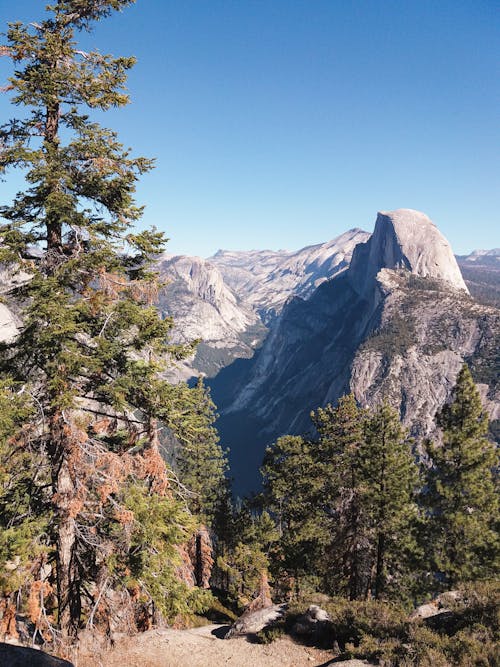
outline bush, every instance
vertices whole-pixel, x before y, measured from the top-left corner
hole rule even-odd
[[[445,607],[450,610],[440,624],[438,616],[431,617],[434,630],[429,627],[431,620],[417,619],[410,620],[404,608],[395,604],[381,601],[350,601],[340,598],[328,598],[324,595],[303,597],[289,612],[285,623],[287,630],[291,630],[296,620],[310,604],[318,604],[330,615],[330,622],[325,630],[328,634],[325,644],[347,659],[355,658],[373,661],[383,667],[499,667],[500,660],[500,582],[480,582],[462,586],[458,595],[443,600]]]

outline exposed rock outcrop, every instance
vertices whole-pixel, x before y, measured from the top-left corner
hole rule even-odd
[[[369,234],[358,229],[353,229],[326,243],[310,246],[295,252],[281,251],[255,251],[243,252],[221,251],[208,260],[194,257],[162,255],[157,262],[162,280],[167,283],[159,294],[159,307],[162,314],[172,316],[175,323],[173,337],[176,342],[201,341],[194,357],[179,365],[174,375],[180,380],[202,373],[212,377],[222,368],[231,364],[234,360],[251,358],[267,335],[267,326],[279,316],[287,300],[295,295],[306,298],[323,282],[347,269],[355,246],[368,238]]]
[[[226,285],[218,268],[207,261],[197,257],[173,256],[164,255],[159,259],[158,267],[162,281],[166,283],[159,295],[159,309],[163,316],[170,316],[174,318],[175,326],[172,332],[173,342],[184,343],[199,339],[201,341],[195,357],[178,366],[176,377],[187,378],[200,373],[214,375],[222,367],[230,363],[236,358],[247,358],[253,355],[254,349],[261,341],[266,330],[251,307],[242,304],[231,289]]]
[[[297,619],[292,628],[292,633],[303,639],[313,643],[317,645],[322,643],[326,640],[331,640],[332,626],[328,613],[317,605],[314,604],[309,606],[305,614],[304,614]]]
[[[0,665],[7,667],[74,667],[73,663],[50,655],[40,650],[23,647],[4,643],[0,643]]]
[[[500,399],[491,368],[498,344],[500,314],[497,309],[475,303],[469,296],[450,246],[426,215],[407,209],[378,214],[373,237],[355,248],[350,268],[318,287],[307,301],[296,297],[289,302],[260,350],[250,362],[241,365],[237,374],[223,370],[214,381],[214,397],[222,414],[220,425],[223,441],[232,444],[232,472],[243,490],[247,490],[258,483],[256,473],[251,480],[248,471],[259,467],[265,446],[284,433],[300,433],[310,429],[309,411],[329,402],[335,403],[342,394],[353,391],[361,405],[372,405],[386,398],[400,411],[403,421],[417,437],[432,435],[434,427],[434,415],[449,397],[461,365],[466,361],[471,365],[476,379],[489,387],[485,392],[492,417],[497,413]],[[230,382],[231,395],[225,388]]]
[[[258,633],[265,628],[271,626],[284,617],[286,609],[286,604],[274,605],[253,611],[246,611],[231,627],[225,636],[225,639],[230,639],[234,637]]]
[[[295,252],[283,251],[220,251],[209,260],[220,268],[225,281],[239,296],[241,300],[255,308],[266,324],[280,314],[286,301],[293,296],[308,298],[321,283],[346,269],[349,265],[355,247],[369,238],[370,234],[359,229],[352,229],[326,243],[309,246]]]
[[[355,248],[348,273],[351,284],[360,295],[370,297],[375,286],[377,275],[381,269],[404,269],[417,276],[443,281],[454,288],[468,292],[450,245],[431,220],[423,213],[410,209],[399,209],[392,212],[379,212],[377,218],[373,234],[366,243],[360,244]]]

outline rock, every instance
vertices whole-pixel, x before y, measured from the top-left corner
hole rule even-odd
[[[265,323],[269,324],[282,310],[287,300],[292,296],[309,297],[320,284],[345,270],[349,265],[354,248],[369,238],[370,234],[359,229],[352,229],[326,243],[309,246],[295,252],[283,251],[250,251],[246,252],[220,251],[209,260],[220,269],[226,283],[233,289],[241,301],[252,306],[260,315]]]
[[[218,424],[223,443],[231,443],[231,467],[239,494],[254,490],[260,484],[256,474],[250,478],[250,471],[259,467],[266,446],[285,433],[304,433],[310,429],[310,411],[328,403],[335,404],[340,396],[352,391],[361,406],[369,407],[385,399],[400,413],[403,423],[415,438],[437,437],[434,416],[449,398],[462,364],[466,361],[473,366],[477,362],[485,376],[495,355],[500,327],[500,310],[476,303],[469,296],[450,246],[428,217],[415,211],[402,209],[378,215],[373,236],[367,241],[356,246],[350,267],[319,286],[307,299],[295,298],[288,301],[264,343],[251,360],[240,363],[239,368],[223,369],[211,383],[213,397],[221,415]],[[500,392],[492,385],[484,389],[485,405],[492,419],[500,413]]]
[[[421,605],[414,610],[410,616],[410,620],[414,620],[419,618],[426,619],[449,611],[448,606],[454,602],[458,602],[462,599],[462,595],[457,591],[449,591],[441,594],[428,603]]]
[[[12,312],[4,304],[0,303],[0,342],[9,342],[13,340],[16,336],[18,331],[16,320]]]
[[[332,626],[328,613],[317,605],[311,605],[306,612],[306,613],[298,618],[292,628],[292,633],[312,643],[317,644],[329,645],[333,642],[332,631]]]
[[[285,613],[287,606],[285,603],[279,605],[275,605],[254,611],[244,612],[242,616],[234,622],[224,639],[229,639],[234,637],[257,633],[265,628],[270,626],[282,619]]]
[[[7,644],[5,643],[0,643],[0,667],[74,667],[73,663],[67,661],[50,655],[40,650]]]
[[[172,331],[172,341],[176,343],[187,343],[198,339],[202,341],[194,357],[178,366],[172,378],[185,379],[201,373],[210,376],[214,374],[222,367],[230,363],[236,358],[247,358],[253,355],[254,347],[260,343],[265,332],[265,327],[261,324],[260,319],[250,306],[242,304],[231,289],[226,285],[218,268],[209,262],[200,258],[192,257],[163,255],[158,262],[160,277],[166,284],[159,293],[158,306],[163,316],[173,317],[175,325]]]
[[[431,220],[423,213],[409,209],[399,209],[394,211],[378,213],[373,234],[367,242],[356,246],[348,272],[352,284],[361,295],[366,295],[373,287],[377,275],[381,269],[404,269],[419,277],[430,278],[445,282],[451,287],[468,293],[455,257],[449,244]]]

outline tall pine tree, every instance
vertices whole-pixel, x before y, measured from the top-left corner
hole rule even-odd
[[[27,111],[0,128],[0,175],[16,167],[25,175],[27,186],[10,205],[0,207],[1,260],[20,276],[7,296],[21,308],[22,324],[18,337],[1,345],[1,374],[35,397],[37,425],[21,443],[34,468],[43,459],[50,487],[51,513],[48,531],[55,560],[58,624],[64,636],[76,633],[85,609],[96,605],[105,589],[95,590],[96,581],[117,585],[124,572],[135,571],[139,582],[150,544],[133,537],[143,531],[134,514],[148,516],[146,508],[160,498],[164,525],[156,527],[154,552],[163,547],[169,558],[156,557],[161,573],[176,571],[174,544],[187,540],[192,525],[189,516],[176,499],[177,482],[160,455],[158,425],[161,421],[175,431],[189,415],[185,385],[172,386],[158,377],[165,364],[190,352],[190,346],[174,346],[167,343],[172,321],[159,319],[153,304],[157,289],[156,275],[149,268],[151,258],[163,249],[163,235],[154,231],[133,231],[143,210],[133,202],[137,178],[152,167],[152,160],[133,156],[120,144],[115,133],[90,120],[87,109],[105,110],[127,104],[126,76],[135,59],[79,50],[75,37],[78,32],[130,4],[133,0],[55,0],[45,20],[27,25],[11,23],[1,53],[10,57],[15,68],[9,84],[15,107]],[[168,577],[152,578],[151,598],[167,596]]]
[[[367,586],[366,593],[370,593],[377,599],[390,594],[395,588],[396,594],[400,594],[406,583],[406,575],[411,571],[416,550],[416,529],[418,517],[416,498],[418,487],[418,469],[411,451],[411,442],[399,419],[398,413],[385,402],[369,414],[364,426],[364,436],[359,452],[360,474],[362,489],[361,511],[367,516],[367,562],[369,568],[365,573]]]
[[[496,477],[499,467],[498,454],[495,445],[488,440],[488,418],[468,367],[464,365],[458,375],[451,402],[443,407],[437,416],[437,423],[442,432],[442,444],[428,443],[427,450],[430,460],[430,466],[427,471],[427,486],[422,498],[428,509],[428,531],[426,538],[431,568],[438,577],[441,588],[452,588],[462,582],[498,575],[500,538],[494,524],[498,521],[498,490]]]
[[[227,461],[226,455],[219,444],[219,436],[213,425],[217,416],[214,405],[209,392],[200,377],[194,389],[189,392],[192,403],[189,420],[185,420],[183,428],[178,430],[178,435],[180,442],[175,459],[176,466],[182,483],[189,489],[190,494],[188,501],[191,511],[212,528],[217,513],[225,498],[227,487],[226,483]]]
[[[322,504],[328,511],[330,530],[329,545],[326,549],[325,558],[326,590],[336,594],[347,594],[350,599],[356,599],[364,594],[362,576],[366,537],[365,516],[362,512],[361,497],[361,471],[359,450],[362,444],[364,412],[358,408],[353,393],[340,398],[337,407],[328,406],[319,409],[310,416],[319,434],[319,440],[315,448],[315,456],[317,460],[316,474],[322,477]]]
[[[293,578],[296,594],[300,593],[300,581],[306,575],[318,572],[317,565],[329,535],[327,518],[324,513],[321,494],[323,480],[317,469],[317,460],[315,456],[315,444],[300,436],[287,435],[279,438],[273,445],[267,448],[262,469],[264,488],[265,504],[275,518],[280,538],[279,568]]]

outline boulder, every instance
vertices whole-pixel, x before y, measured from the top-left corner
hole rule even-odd
[[[229,639],[234,637],[257,633],[265,628],[270,626],[282,619],[285,613],[287,604],[281,604],[279,605],[274,605],[254,611],[245,611],[241,617],[237,619],[226,634],[225,639]]]
[[[73,663],[50,655],[40,650],[4,643],[0,643],[0,667],[74,667]]]
[[[314,604],[309,606],[305,614],[299,617],[292,628],[292,633],[307,641],[315,644],[319,643],[323,644],[327,643],[331,643],[332,637],[332,625],[328,613],[317,605]]]

